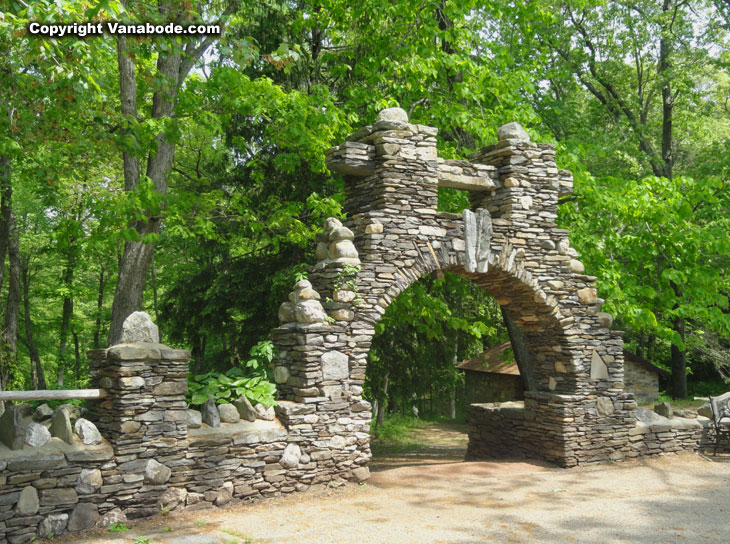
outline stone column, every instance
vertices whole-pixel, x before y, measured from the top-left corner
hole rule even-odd
[[[104,474],[105,485],[102,490],[112,492],[116,505],[126,511],[129,518],[154,514],[160,510],[157,499],[170,486],[183,485],[186,480],[187,421],[186,416],[186,400],[189,352],[170,348],[155,341],[155,337],[126,335],[125,342],[106,349],[89,352],[93,387],[104,388],[110,396],[94,403],[90,410],[99,430],[114,447],[117,467]]]

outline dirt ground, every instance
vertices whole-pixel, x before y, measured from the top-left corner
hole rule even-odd
[[[730,455],[706,456],[682,455],[637,462],[572,469],[562,469],[523,460],[491,462],[462,462],[466,441],[461,428],[449,427],[424,429],[426,445],[417,451],[385,453],[373,461],[371,479],[364,484],[333,488],[322,487],[298,494],[250,505],[238,505],[223,509],[164,515],[134,525],[130,531],[112,534],[98,531],[56,541],[65,543],[208,544],[280,543],[297,544],[520,543],[730,543]]]

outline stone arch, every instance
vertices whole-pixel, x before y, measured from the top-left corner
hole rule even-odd
[[[512,123],[499,128],[499,144],[482,149],[468,161],[441,160],[436,153],[436,129],[409,123],[404,111],[396,109],[383,111],[375,124],[357,131],[343,144],[328,151],[329,168],[345,175],[347,221],[328,219],[317,239],[317,262],[308,281],[299,283],[279,312],[282,325],[272,332],[280,354],[275,373],[282,398],[280,413],[290,432],[315,454],[326,436],[347,447],[331,458],[345,478],[353,466],[365,467],[369,458],[370,406],[361,394],[374,327],[394,298],[421,276],[440,270],[453,271],[475,282],[494,295],[523,332],[533,364],[535,389],[526,393],[524,408],[519,414],[487,406],[472,406],[469,456],[475,458],[516,452],[568,466],[619,459],[628,451],[628,430],[632,424],[633,396],[624,392],[621,333],[609,331],[610,316],[599,311],[602,303],[569,242],[569,232],[556,227],[558,195],[572,190],[571,175],[555,167],[553,146],[533,143],[519,125]],[[469,190],[472,207],[461,214],[437,212],[437,191],[439,186]]]

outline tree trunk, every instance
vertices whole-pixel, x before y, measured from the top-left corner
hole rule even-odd
[[[151,113],[153,119],[166,119],[174,117],[174,108],[179,90],[190,71],[215,40],[215,35],[187,41],[184,46],[184,52],[181,44],[168,43],[168,48],[159,52],[156,67],[159,80],[165,82],[153,93]],[[154,250],[153,245],[142,242],[126,242],[113,301],[108,343],[112,345],[120,342],[123,322],[131,313],[141,309],[146,275]],[[133,119],[138,117],[136,74],[133,56],[129,51],[125,36],[120,34],[117,38],[117,58],[119,74],[121,109],[124,116]],[[156,136],[156,149],[148,154],[146,176],[151,180],[159,194],[164,195],[167,191],[167,179],[173,164],[175,145],[167,140],[163,132]],[[126,151],[123,155],[123,167],[126,191],[132,191],[138,186],[140,179],[140,167],[138,157]],[[169,0],[158,0],[157,10],[163,17],[173,19],[175,15],[183,15],[185,9],[182,3]],[[159,232],[160,217],[148,217],[134,225],[140,236]],[[240,0],[230,0],[219,19],[224,22],[240,5]],[[122,5],[127,7],[129,0],[122,0]]]
[[[672,398],[679,399],[687,398],[688,394],[686,367],[686,351],[672,344],[671,349],[671,370]],[[679,335],[684,343],[685,335],[685,323],[683,318],[675,318],[673,321],[673,328]]]
[[[388,394],[389,376],[387,372],[383,378],[382,385],[382,401],[378,403],[377,411],[376,416],[376,426],[383,425],[388,405]]]
[[[673,174],[673,155],[672,151],[673,135],[673,112],[674,98],[672,94],[670,75],[671,67],[671,31],[668,27],[662,29],[662,34],[660,40],[660,51],[657,71],[659,77],[662,82],[662,131],[661,150],[663,169],[660,175],[672,180]],[[672,9],[672,0],[664,0],[662,10],[666,17]]]
[[[105,280],[105,269],[102,267],[99,274],[99,283],[97,303],[96,319],[94,332],[93,343],[95,349],[99,349],[100,347],[101,317],[102,319],[103,303]]]
[[[61,388],[64,384],[64,374],[67,367],[67,352],[68,336],[74,309],[74,304],[72,291],[73,287],[73,279],[75,263],[73,243],[74,245],[76,239],[70,237],[66,263],[64,269],[62,279],[62,284],[66,288],[67,292],[63,300],[62,318],[60,332],[58,372],[57,384]]]
[[[456,384],[455,379],[451,386],[450,394],[449,411],[449,419],[456,419]],[[455,368],[458,363],[458,350],[459,346],[458,339],[458,335],[457,333],[454,344],[453,357],[452,363]]]
[[[534,381],[532,377],[532,373],[530,359],[522,333],[518,327],[509,317],[504,309],[500,307],[505,326],[506,326],[515,358],[523,383],[525,391],[535,391]]]
[[[8,241],[9,275],[8,292],[3,333],[4,347],[4,354],[2,364],[3,368],[0,369],[0,384],[4,390],[7,385],[10,373],[15,370],[17,365],[17,350],[18,320],[20,301],[20,265],[18,233],[13,213],[11,208],[8,220]]]
[[[77,332],[72,330],[72,335],[74,343],[75,358],[74,377],[74,382],[77,387],[80,382],[80,353],[79,338]]]
[[[29,289],[29,258],[21,258],[21,280],[23,291],[24,319],[25,331],[31,364],[34,389],[47,389],[46,380],[33,334],[33,324],[31,319]]]
[[[0,155],[0,293],[2,289],[4,277],[5,262],[8,246],[8,234],[9,218],[11,207],[11,196],[12,192],[11,177],[11,165],[10,158],[5,155]]]
[[[123,322],[130,314],[141,309],[142,305],[146,273],[154,251],[154,245],[141,242],[126,242],[113,302],[111,321],[108,339],[108,346],[118,344],[121,340]]]

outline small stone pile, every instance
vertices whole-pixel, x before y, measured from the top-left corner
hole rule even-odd
[[[282,323],[295,323],[314,324],[327,322],[327,316],[320,302],[320,294],[312,288],[312,284],[307,280],[300,280],[295,286],[295,290],[290,293],[288,302],[284,302],[280,306],[278,315],[279,319]]]
[[[359,255],[353,243],[354,237],[354,233],[348,228],[343,226],[341,222],[335,218],[331,217],[326,219],[323,231],[316,236],[317,245],[316,252],[316,256],[321,266],[326,266],[327,263],[334,262],[351,266],[356,266],[360,265]]]

